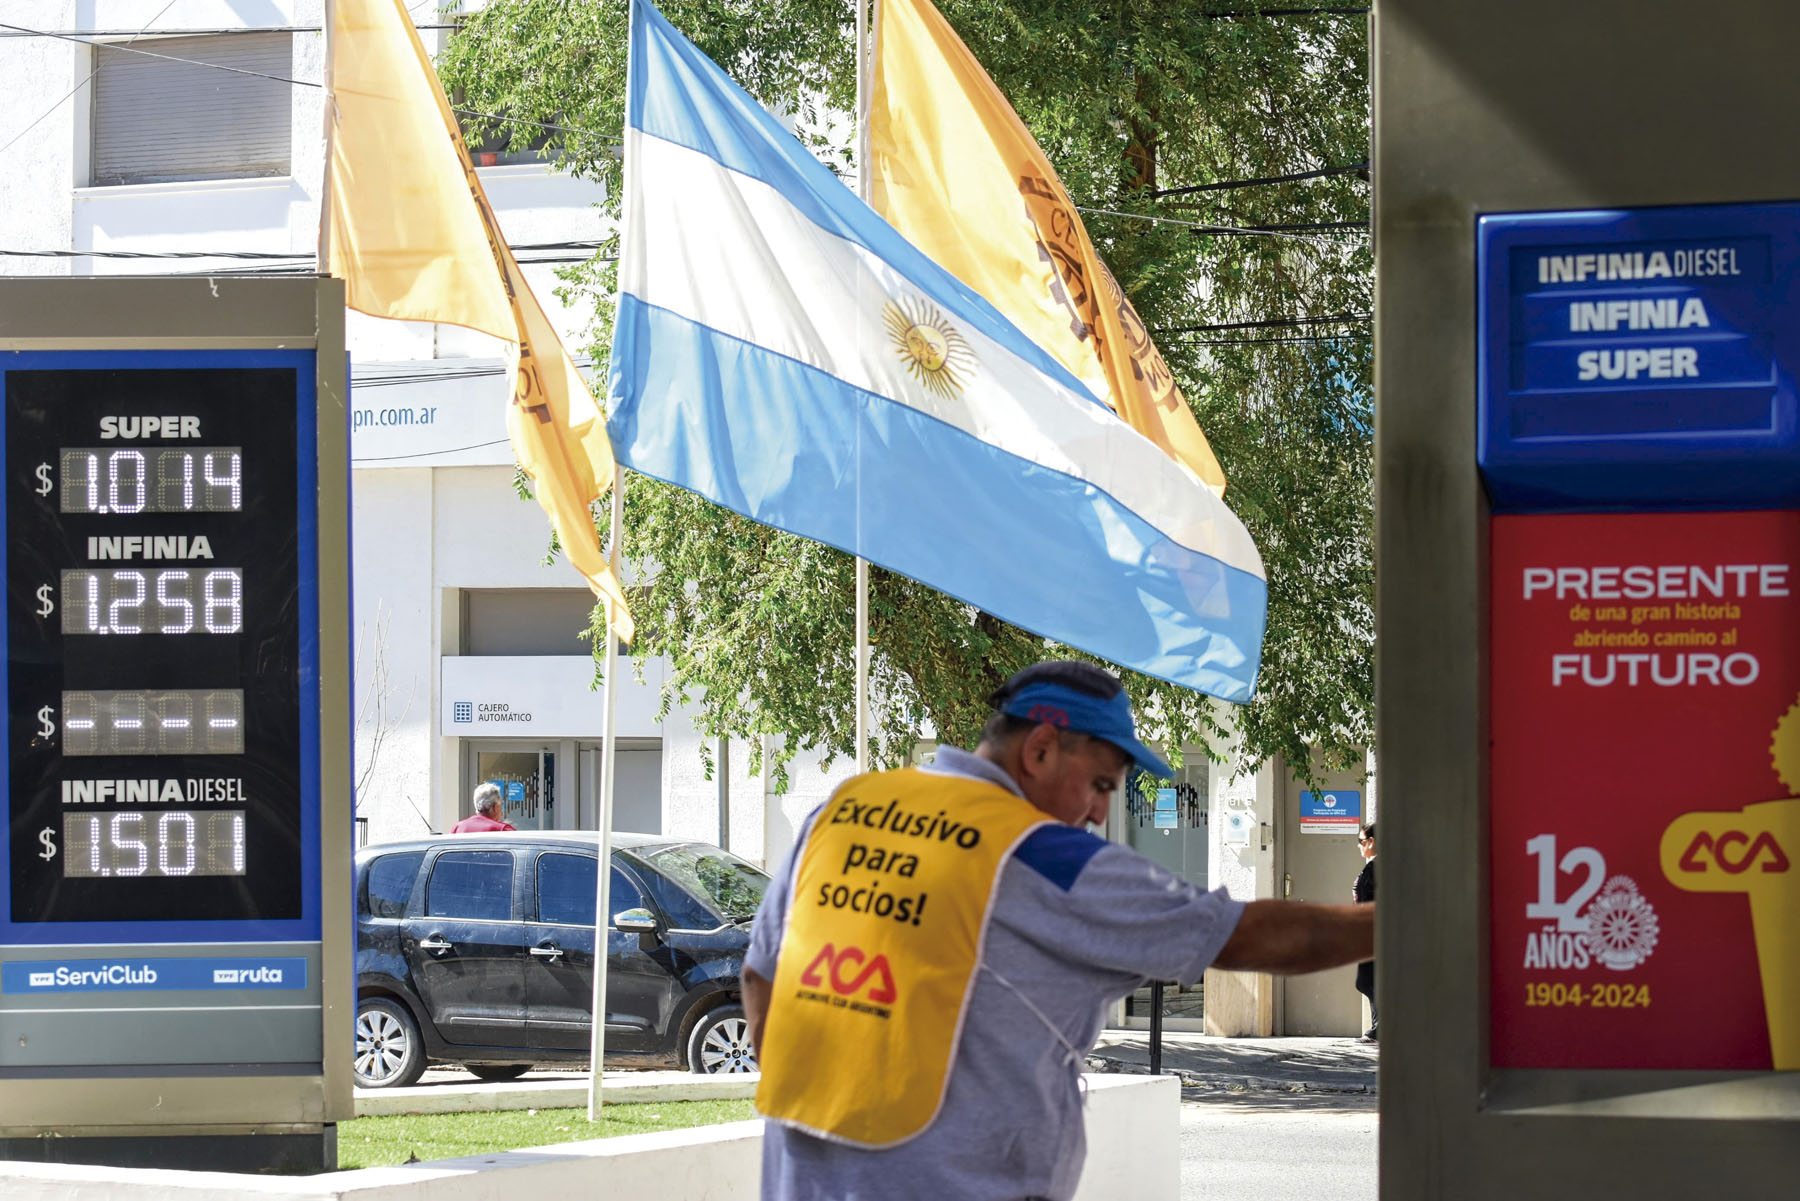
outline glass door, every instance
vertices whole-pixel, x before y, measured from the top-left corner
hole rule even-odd
[[[1133,849],[1199,888],[1208,888],[1208,766],[1204,761],[1183,766],[1176,779],[1146,796],[1128,790],[1123,808],[1124,841]],[[1196,982],[1190,989],[1168,984],[1163,991],[1163,1018],[1167,1029],[1199,1031],[1203,1026],[1203,982]],[[1148,1027],[1152,992],[1147,985],[1126,998],[1123,1004],[1123,1024],[1131,1029]]]
[[[502,819],[520,830],[555,829],[555,752],[547,747],[494,747],[472,746],[471,788],[482,782],[493,782],[503,793]]]

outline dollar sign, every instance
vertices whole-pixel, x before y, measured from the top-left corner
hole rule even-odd
[[[41,496],[46,495],[52,490],[51,467],[50,463],[41,463],[36,469],[36,477],[39,482],[37,494]]]
[[[55,857],[57,849],[53,839],[53,828],[47,827],[40,832],[39,838],[44,848],[40,853],[40,858],[47,861]]]
[[[53,590],[50,585],[44,584],[37,591],[37,596],[39,603],[38,616],[47,616],[54,611],[55,606],[51,598]]]
[[[53,719],[54,709],[51,705],[45,705],[38,710],[37,714],[40,724],[39,734],[43,737],[48,737],[56,733],[56,724]]]

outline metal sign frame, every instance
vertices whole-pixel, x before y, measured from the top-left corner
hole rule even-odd
[[[1477,221],[1481,214],[1783,200],[1800,198],[1800,162],[1780,150],[1800,140],[1800,112],[1783,92],[1783,52],[1800,34],[1800,9],[1756,0],[1721,0],[1696,27],[1692,10],[1665,0],[1519,1],[1499,20],[1492,5],[1476,0],[1389,0],[1373,10],[1377,430],[1378,724],[1384,809],[1377,965],[1382,1012],[1381,1195],[1385,1200],[1778,1195],[1800,1177],[1800,1073],[1493,1070],[1489,1065],[1488,500],[1477,472]]]
[[[0,1068],[0,1156],[169,1165],[186,1145],[206,1147],[208,1166],[333,1165],[335,1122],[352,1116],[350,1057],[354,1003],[351,849],[352,675],[349,582],[348,388],[342,284],[330,279],[158,278],[0,279],[0,360],[77,364],[91,351],[135,352],[113,357],[121,365],[285,364],[298,372],[300,424],[294,432],[300,548],[300,775],[304,832],[300,915],[273,921],[74,922],[61,931],[30,923],[0,925],[0,950],[7,959],[46,958],[84,944],[141,945],[146,955],[186,959],[239,952],[296,957],[317,971],[317,1063],[85,1065]],[[0,995],[0,1016],[14,998]]]

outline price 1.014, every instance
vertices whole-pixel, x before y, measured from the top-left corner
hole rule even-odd
[[[197,447],[156,450],[92,448],[65,448],[60,453],[61,478],[60,509],[62,513],[113,514],[239,512],[242,507],[242,455],[240,447]],[[48,490],[47,471],[40,471],[39,491]]]

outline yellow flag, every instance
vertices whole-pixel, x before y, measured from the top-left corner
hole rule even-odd
[[[505,243],[433,68],[400,0],[335,0],[330,38],[330,150],[327,195],[326,270],[345,280],[349,307],[378,317],[450,323],[485,332],[507,342],[512,395],[507,424],[515,457],[527,474],[569,560],[608,605],[614,636],[629,643],[635,628],[622,590],[599,546],[590,506],[613,485],[616,467],[602,414]]]
[[[1093,248],[1079,215],[1053,169],[1017,115],[930,0],[883,0],[878,4],[877,51],[869,124],[871,151],[871,203],[900,233],[990,302],[1113,408],[1119,416],[1222,495],[1226,479],[1177,384],[1131,304]]]

